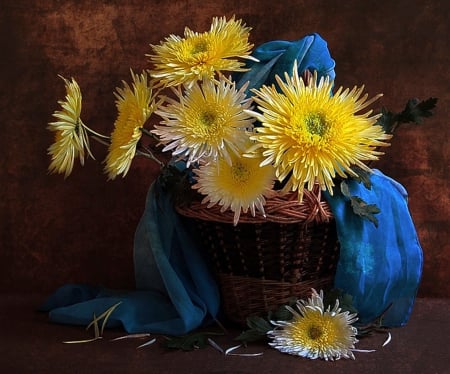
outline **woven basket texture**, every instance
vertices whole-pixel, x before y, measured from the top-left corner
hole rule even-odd
[[[249,214],[242,214],[237,225],[233,226],[233,212],[222,212],[218,206],[208,208],[198,200],[188,205],[176,207],[179,214],[189,220],[202,244],[208,260],[214,270],[220,287],[223,311],[228,319],[244,326],[247,316],[260,315],[287,303],[293,298],[304,298],[310,296],[312,287],[318,290],[331,288],[339,255],[339,247],[334,220],[327,203],[321,197],[320,190],[316,188],[312,191],[304,191],[303,201],[299,205],[297,193],[279,194],[269,199],[265,207],[266,217],[261,215],[253,217]]]

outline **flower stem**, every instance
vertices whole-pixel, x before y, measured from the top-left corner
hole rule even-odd
[[[154,134],[143,127],[140,128],[140,129],[143,134],[148,136],[154,139],[159,141],[159,138]]]
[[[95,135],[91,135],[91,138],[102,144],[109,147],[110,143],[109,141],[105,141],[104,138],[109,139],[111,138],[107,137],[101,136],[102,137]]]
[[[101,134],[93,130],[83,123],[80,118],[79,124],[92,135],[94,135],[101,138],[108,139],[109,139],[109,137]]]
[[[162,168],[166,165],[154,155],[152,151],[147,147],[143,146],[142,149],[143,150],[138,149],[136,150],[136,154],[140,156],[143,156],[150,159],[154,161]]]

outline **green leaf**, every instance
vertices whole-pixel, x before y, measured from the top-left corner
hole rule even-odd
[[[339,303],[339,306],[343,312],[347,311],[351,313],[357,313],[356,309],[353,305],[353,297],[349,294],[345,293],[342,289],[334,288],[326,292],[324,296],[324,305],[326,309],[329,305],[332,309],[338,299]]]
[[[175,166],[169,164],[162,169],[159,176],[159,180],[163,189],[167,191],[175,204],[183,203],[187,203],[191,201],[198,196],[198,192],[191,188],[192,184],[192,174],[191,176],[192,171],[189,169],[180,170]]]
[[[251,329],[253,329],[264,334],[272,329],[272,325],[265,319],[259,316],[251,316],[247,318],[247,326]]]
[[[269,320],[280,321],[287,321],[291,320],[293,316],[291,312],[286,308],[286,305],[288,305],[292,307],[295,305],[298,299],[296,298],[290,298],[292,299],[285,305],[282,305],[278,307],[278,308],[274,310],[269,312],[268,317]]]
[[[340,188],[341,192],[345,197],[350,198],[351,196],[350,191],[348,185],[346,181],[342,181],[340,184]]]
[[[252,342],[261,341],[266,339],[266,334],[253,329],[249,329],[249,330],[244,331],[238,336],[234,339],[244,343],[248,343]]]
[[[417,99],[409,99],[403,111],[398,113],[394,113],[382,108],[380,117],[377,122],[378,125],[381,125],[386,133],[392,134],[400,124],[409,123],[421,124],[423,119],[433,115],[433,110],[436,106],[438,99],[431,97],[425,100],[421,101]]]
[[[246,322],[249,329],[241,333],[235,340],[241,341],[245,343],[258,341],[261,340],[265,340],[267,332],[273,329],[273,327],[268,320],[262,317],[258,316],[251,316],[247,318]]]
[[[420,101],[417,99],[410,99],[407,103],[404,110],[400,114],[398,121],[404,123],[412,122],[413,123],[420,124],[424,118],[432,116],[432,111],[435,107],[437,102],[437,98],[430,98],[424,101]]]
[[[197,349],[205,348],[208,344],[208,337],[215,335],[223,335],[223,333],[201,332],[196,333],[189,334],[187,335],[167,338],[166,342],[164,344],[165,348],[177,349],[185,351],[191,351]]]
[[[372,186],[370,176],[371,172],[363,169],[357,166],[353,166],[352,169],[357,175],[357,177],[351,177],[359,183],[363,183],[366,189],[370,190]]]
[[[389,134],[393,133],[395,127],[397,122],[396,118],[399,115],[389,111],[383,107],[381,110],[381,115],[377,122],[378,125],[382,126],[384,132]]]
[[[376,204],[367,204],[364,200],[357,196],[352,196],[350,192],[349,188],[346,182],[342,180],[340,187],[342,194],[349,199],[354,213],[358,215],[363,218],[365,218],[374,223],[375,226],[378,227],[378,219],[373,215],[379,213],[380,211]]]
[[[378,227],[378,220],[374,215],[374,214],[378,214],[380,211],[376,204],[368,204],[362,199],[356,196],[351,196],[350,199],[352,208],[354,212],[355,213],[360,216],[367,219],[372,222],[373,222],[376,227]]]

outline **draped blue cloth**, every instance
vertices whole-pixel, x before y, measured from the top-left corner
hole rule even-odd
[[[340,289],[353,296],[354,305],[358,312],[360,322],[367,323],[372,321],[387,309],[382,322],[386,326],[401,326],[407,323],[411,313],[421,277],[423,264],[423,254],[408,207],[407,192],[401,184],[386,176],[377,169],[371,176],[372,187],[369,191],[361,184],[353,180],[348,181],[351,195],[360,197],[369,204],[376,204],[382,211],[377,215],[378,227],[368,220],[361,218],[353,212],[349,200],[337,191],[333,196],[326,195],[336,221],[338,236],[340,243],[340,255],[335,278],[335,287]]]
[[[128,333],[149,332],[176,335],[184,334],[207,323],[217,316],[219,308],[219,295],[218,288],[204,260],[197,249],[198,247],[174,210],[169,195],[163,191],[158,180],[152,184],[148,193],[145,211],[136,230],[134,247],[135,273],[137,291],[119,291],[82,284],[68,284],[59,289],[41,306],[40,310],[49,311],[49,320],[59,323],[86,325],[92,321],[94,314],[98,316],[117,303],[121,302],[108,320],[107,328],[121,325]]]
[[[245,67],[251,69],[246,72],[234,75],[234,79],[239,88],[248,81],[247,93],[253,88],[258,89],[264,84],[269,85],[276,84],[275,76],[277,75],[284,80],[284,76],[286,72],[291,76],[293,70],[294,62],[297,61],[298,70],[300,74],[307,69],[311,72],[317,71],[318,77],[322,77],[329,76],[331,81],[335,79],[335,62],[332,58],[328,49],[326,41],[317,33],[313,33],[295,41],[286,41],[280,40],[270,41],[260,45],[253,51],[252,56],[259,60],[258,62],[249,60]]]
[[[49,312],[50,321],[60,323],[86,325],[92,321],[94,313],[97,317],[117,303],[121,302],[108,319],[107,327],[122,326],[128,333],[149,332],[176,335],[184,334],[201,326],[217,316],[220,304],[218,288],[198,250],[197,245],[189,230],[174,211],[170,197],[156,181],[149,190],[145,210],[135,233],[134,256],[136,290],[119,291],[85,284],[66,284],[50,296],[40,309]],[[377,204],[383,211],[379,218],[380,224],[378,229],[350,212],[346,199],[338,193],[328,198],[337,220],[339,238],[341,242],[341,257],[336,278],[336,285],[353,295],[363,321],[377,316],[389,303],[393,302],[385,321],[393,325],[403,324],[408,318],[420,278],[422,260],[420,248],[406,204],[406,193],[397,183],[376,173],[372,179],[373,187],[371,191],[364,190],[356,183],[351,182],[351,190],[366,201]],[[275,75],[283,78],[286,71],[290,76],[296,59],[300,74],[306,69],[318,72],[319,77],[328,75],[331,79],[335,78],[335,63],[328,50],[326,42],[317,34],[310,34],[296,41],[271,41],[256,48],[253,54],[260,62],[249,61],[247,67],[252,70],[233,76],[239,87],[249,81],[248,90],[275,83]]]

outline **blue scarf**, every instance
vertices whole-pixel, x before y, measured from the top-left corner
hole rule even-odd
[[[68,284],[57,290],[39,309],[49,312],[50,321],[67,324],[86,325],[92,321],[94,315],[99,316],[115,304],[121,302],[108,319],[107,328],[121,325],[128,333],[147,332],[175,335],[184,334],[213,320],[217,315],[219,308],[219,292],[214,280],[192,237],[186,230],[175,211],[169,196],[161,188],[159,181],[154,181],[148,193],[145,211],[136,230],[134,249],[136,291],[118,291],[82,284]]]
[[[353,180],[348,181],[350,193],[361,198],[369,204],[376,204],[382,211],[376,215],[378,222],[378,228],[371,222],[358,216],[354,213],[348,200],[341,193],[336,191],[333,196],[326,195],[336,221],[338,236],[340,244],[340,255],[335,278],[335,287],[341,289],[353,297],[354,306],[359,313],[359,322],[366,323],[371,322],[387,309],[382,322],[386,326],[402,326],[408,321],[415,299],[421,277],[423,264],[423,254],[408,207],[407,193],[402,185],[375,169],[371,177],[372,186],[370,190]]]

